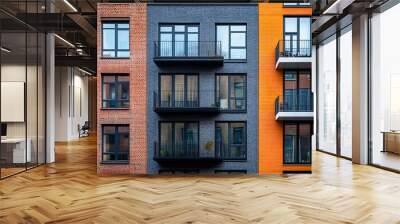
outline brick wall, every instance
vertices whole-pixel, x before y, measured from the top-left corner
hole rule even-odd
[[[97,148],[97,172],[100,174],[147,174],[147,112],[146,96],[147,90],[147,54],[146,44],[147,36],[147,9],[146,4],[137,3],[121,4],[115,4],[105,3],[103,4],[98,4],[97,33],[97,62],[97,71],[98,75],[97,84],[97,109],[98,113],[97,136],[98,143]],[[104,59],[101,57],[102,45],[102,36],[101,21],[107,18],[125,18],[130,20],[130,59]],[[102,140],[102,135],[101,130],[102,124],[130,124],[130,160],[129,164],[101,164]],[[126,110],[105,110],[101,109],[101,80],[101,76],[106,73],[128,73],[130,76],[130,108]]]

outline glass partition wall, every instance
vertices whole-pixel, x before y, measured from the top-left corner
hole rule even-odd
[[[46,56],[45,51],[45,34],[38,31],[26,24],[7,14],[0,13],[0,45],[1,49],[0,64],[1,67],[0,72],[0,103],[1,138],[0,151],[0,178],[2,179],[15,174],[45,163],[45,60]],[[44,1],[36,1],[32,2],[22,1],[15,1],[11,3],[7,2],[0,3],[0,7],[4,4],[21,12],[36,13],[43,10],[42,6]]]

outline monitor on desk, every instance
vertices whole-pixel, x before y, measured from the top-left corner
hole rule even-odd
[[[7,136],[7,124],[5,123],[1,123],[1,136],[2,138]]]

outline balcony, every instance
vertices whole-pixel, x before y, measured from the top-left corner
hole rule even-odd
[[[223,65],[224,59],[221,48],[221,43],[218,41],[158,41],[154,43],[154,56],[153,61],[159,66],[174,66],[178,65],[203,66],[218,67]]]
[[[154,141],[154,153],[153,160],[159,163],[164,165],[173,166],[179,168],[198,167],[196,168],[211,166],[222,162],[222,159],[214,155],[210,156],[200,155],[199,149],[199,145],[197,142],[193,142],[179,143],[175,142],[175,144],[160,144]]]
[[[220,112],[220,108],[216,103],[215,105],[214,92],[212,91],[161,91],[160,93],[154,92],[153,95],[153,109],[156,113],[163,114],[195,113],[204,114],[215,114]]]
[[[275,119],[282,121],[312,121],[314,116],[313,107],[313,95],[314,94],[310,93],[295,99],[292,97],[288,97],[284,100],[278,96],[275,101]]]
[[[310,69],[312,62],[311,54],[312,48],[312,42],[309,40],[287,41],[280,40],[275,49],[275,61],[276,69]]]

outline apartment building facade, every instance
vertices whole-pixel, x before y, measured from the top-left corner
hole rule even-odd
[[[305,6],[264,3],[128,3],[99,4],[98,17],[98,74],[98,174],[119,173],[140,174],[179,173],[280,173],[288,171],[309,172],[311,165],[312,103],[311,81],[311,38],[309,33],[311,9]]]

